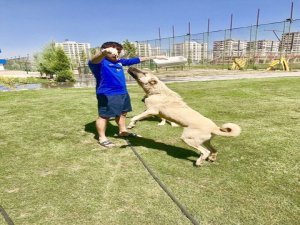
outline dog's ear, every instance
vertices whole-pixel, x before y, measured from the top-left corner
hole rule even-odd
[[[149,83],[152,85],[154,85],[158,82],[153,78],[149,80]]]

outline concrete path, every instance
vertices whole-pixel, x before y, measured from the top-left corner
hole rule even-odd
[[[40,77],[40,73],[38,72],[28,72],[28,73],[25,71],[15,71],[3,70],[1,71],[0,72],[0,77],[5,77],[18,78],[35,77]]]
[[[271,72],[265,73],[267,72],[259,73],[261,72],[253,73],[248,73],[232,74],[228,74],[204,75],[200,76],[184,77],[169,77],[159,78],[163,81],[167,83],[174,82],[179,82],[200,81],[221,80],[225,80],[246,79],[262,78],[287,77],[300,77],[300,71],[296,71],[298,72]]]

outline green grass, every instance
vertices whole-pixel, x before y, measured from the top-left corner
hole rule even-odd
[[[0,93],[0,114],[1,118],[0,135],[0,204],[7,212],[16,224],[45,224],[49,225],[66,224],[121,224],[151,224],[156,225],[191,224],[147,172],[124,141],[113,137],[117,130],[115,123],[111,123],[107,129],[111,140],[118,144],[117,148],[107,150],[100,147],[96,140],[95,120],[97,114],[94,88],[88,89],[63,89],[5,92]],[[139,122],[133,132],[141,134],[143,138],[131,140],[135,148],[161,180],[186,207],[201,224],[280,224],[295,225],[299,223],[299,171],[300,103],[300,78],[273,78],[266,79],[179,83],[167,85],[180,94],[189,105],[217,123],[234,122],[240,125],[243,130],[241,136],[234,138],[217,137],[212,141],[219,151],[218,160],[214,163],[207,162],[202,168],[192,166],[198,157],[197,152],[179,139],[183,128],[157,127],[158,121],[154,118]],[[129,118],[143,111],[145,107],[141,101],[143,94],[141,88],[135,86],[129,86],[134,111],[129,114]],[[0,216],[0,225],[3,220]]]

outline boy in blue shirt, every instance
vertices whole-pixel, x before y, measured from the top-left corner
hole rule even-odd
[[[99,116],[96,121],[96,126],[99,137],[99,141],[100,145],[110,148],[116,145],[109,141],[105,134],[108,121],[110,117],[115,117],[115,120],[119,128],[119,137],[134,137],[139,135],[128,132],[126,128],[126,113],[132,111],[130,97],[126,85],[126,80],[123,68],[123,66],[128,66],[140,63],[140,62],[156,58],[166,58],[164,57],[143,57],[127,59],[121,58],[118,57],[124,47],[116,42],[105,42],[101,47],[100,52],[96,53],[89,62],[88,64],[92,72],[96,79],[96,92],[98,103],[98,112]]]

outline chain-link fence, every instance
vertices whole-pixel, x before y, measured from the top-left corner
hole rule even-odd
[[[27,57],[21,57],[21,56],[9,59],[7,59],[7,63],[4,66],[6,70],[19,70],[28,72],[31,71],[36,71],[36,67],[34,61],[29,58],[29,55],[25,56]]]
[[[300,20],[288,20],[269,24],[253,25],[246,27],[235,28],[216,31],[193,34],[143,41],[138,41],[135,43],[137,50],[138,56],[144,56],[165,55],[170,57],[175,56],[184,56],[187,60],[187,67],[206,68],[226,68],[231,69],[234,61],[241,58],[243,64],[240,69],[246,68],[255,69],[266,69],[276,60],[285,59],[289,64],[290,68],[295,69],[300,68]],[[151,63],[146,65],[153,69],[155,64]]]
[[[300,69],[300,19],[294,20],[288,20],[266,24],[254,25],[244,27],[192,34],[135,42],[136,52],[138,56],[145,56],[164,55],[169,57],[176,56],[182,56],[187,59],[186,68],[204,68],[227,69],[266,69],[275,64],[274,68],[282,69],[282,62],[283,58],[288,64],[290,69]],[[36,66],[34,61],[28,55],[25,57],[17,57],[8,59],[5,68],[9,70],[15,70],[36,71]],[[152,61],[142,63],[142,67],[147,67],[151,69],[157,69],[157,65]],[[83,74],[90,73],[87,65],[78,68],[78,73]],[[240,66],[234,67],[235,61]],[[182,65],[178,66],[182,70]],[[176,65],[171,66],[176,68]]]

